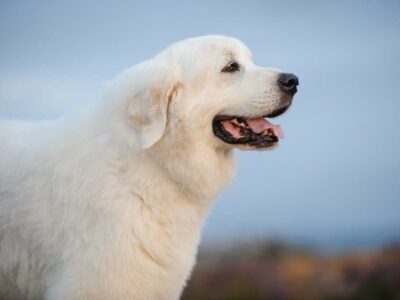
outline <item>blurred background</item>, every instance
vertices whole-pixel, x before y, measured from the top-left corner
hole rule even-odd
[[[171,43],[189,37],[207,34],[223,34],[239,38],[252,49],[256,63],[294,73],[300,78],[300,88],[291,111],[276,120],[285,130],[286,136],[277,150],[269,152],[238,152],[238,175],[230,188],[222,195],[211,213],[204,232],[198,264],[182,298],[191,299],[400,299],[400,145],[400,101],[398,93],[400,84],[400,1],[151,1],[22,1],[1,0],[0,8],[0,117],[32,119],[55,118],[79,106],[99,99],[106,83],[123,69],[151,57]]]

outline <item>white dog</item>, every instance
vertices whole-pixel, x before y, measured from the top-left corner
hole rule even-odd
[[[290,106],[298,81],[297,76],[256,66],[252,61],[251,52],[238,40],[221,36],[207,36],[187,40],[174,44],[155,57],[123,72],[115,81],[101,102],[77,114],[54,121],[32,123],[16,121],[0,121],[0,297],[7,299],[40,299],[55,300],[94,299],[167,300],[178,299],[194,264],[202,226],[215,197],[227,186],[234,174],[233,148],[266,149],[273,147],[283,135],[282,129],[263,118],[281,114]]]

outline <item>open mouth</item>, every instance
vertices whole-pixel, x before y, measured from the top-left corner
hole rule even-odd
[[[230,144],[248,146],[251,148],[266,148],[274,146],[279,140],[284,137],[284,133],[280,126],[272,123],[264,118],[269,117],[274,117],[282,113],[287,109],[282,109],[264,117],[248,118],[237,116],[231,116],[221,115],[214,118],[212,126],[214,134],[223,141]]]

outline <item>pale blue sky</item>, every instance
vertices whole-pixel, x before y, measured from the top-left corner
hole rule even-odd
[[[206,241],[236,237],[271,235],[306,241],[329,249],[375,245],[400,238],[400,100],[398,95],[400,83],[400,2],[396,1],[122,1],[3,1],[0,6],[0,116],[28,118],[56,117],[75,106],[99,99],[104,84],[122,69],[152,56],[170,43],[188,37],[206,34],[224,34],[240,38],[251,48],[257,64],[283,69],[297,74],[300,79],[299,93],[290,112],[275,121],[283,126],[287,136],[275,152],[239,152],[238,175],[234,183],[221,197],[210,217],[204,236]]]

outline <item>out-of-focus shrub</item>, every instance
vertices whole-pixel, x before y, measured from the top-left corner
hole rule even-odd
[[[400,300],[400,247],[393,247],[376,252],[359,252],[345,255],[327,256],[319,255],[311,251],[287,246],[281,243],[275,242],[271,243],[256,243],[214,253],[211,251],[200,256],[199,262],[183,295],[182,300],[287,300]]]

